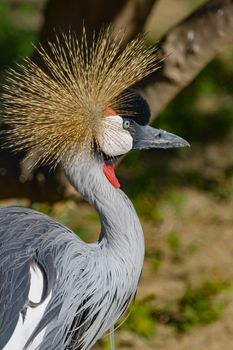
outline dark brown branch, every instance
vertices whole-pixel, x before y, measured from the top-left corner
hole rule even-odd
[[[49,0],[44,11],[44,22],[39,36],[39,40],[45,48],[48,41],[53,41],[55,33],[59,31],[65,33],[72,29],[78,36],[82,33],[83,25],[84,23],[85,25],[87,36],[92,35],[93,31],[98,34],[103,24],[107,25],[111,23],[118,30],[119,28],[125,30],[125,41],[128,41],[143,29],[145,23],[154,4],[158,0],[111,0],[107,1],[103,0],[87,0],[83,1],[65,0]],[[37,53],[35,59],[38,59]]]
[[[52,203],[67,198],[73,198],[76,200],[80,198],[72,187],[68,182],[65,177],[62,170],[58,168],[55,172],[51,172],[46,167],[38,169],[32,174],[28,176],[27,172],[25,171],[21,155],[16,156],[8,151],[0,150],[0,199],[11,198],[27,198],[33,202],[38,201],[46,201]]]
[[[160,111],[164,109],[167,105],[184,87],[188,85],[207,64],[221,51],[228,45],[233,44],[233,0],[210,0],[185,20],[169,31],[159,44],[161,56],[167,57],[162,64],[162,68],[147,80],[142,91],[149,103],[152,111],[152,116],[155,117]]]
[[[125,27],[125,36],[124,38],[125,42],[128,42],[134,38],[137,34],[142,32],[145,25],[147,19],[151,11],[157,0],[137,0],[131,1],[129,0],[125,2],[125,6],[119,12],[115,17],[113,23],[117,31],[118,30]]]

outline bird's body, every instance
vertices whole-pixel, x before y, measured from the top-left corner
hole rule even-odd
[[[0,289],[0,321],[1,336],[0,341],[0,349],[10,350],[13,339],[12,335],[16,325],[24,316],[25,322],[30,316],[30,302],[28,297],[30,288],[30,265],[36,265],[43,271],[44,277],[42,281],[44,293],[41,303],[48,307],[48,314],[45,310],[41,324],[36,319],[34,332],[28,333],[27,337],[23,336],[24,345],[34,339],[29,349],[35,349],[36,340],[42,331],[43,339],[39,347],[40,350],[62,350],[71,340],[72,348],[76,345],[85,350],[90,348],[109,328],[113,327],[134,297],[142,267],[144,254],[144,242],[141,226],[131,203],[121,190],[116,190],[108,181],[103,174],[97,162],[93,161],[93,168],[90,164],[81,166],[73,165],[67,172],[72,182],[90,203],[95,206],[100,216],[102,227],[100,239],[96,244],[86,244],[68,229],[47,216],[29,209],[17,207],[0,208],[0,235],[1,239],[0,254],[0,268],[1,280],[8,280],[7,284],[3,284]],[[9,276],[10,270],[15,274],[13,280],[18,279],[24,286],[22,293],[21,284],[18,291],[10,281]],[[23,349],[20,344],[15,350]],[[11,337],[11,343],[6,345]],[[33,325],[30,318],[31,330]],[[7,312],[7,318],[3,317]]]
[[[112,41],[109,29],[100,35],[92,45],[88,47],[85,33],[79,42],[75,36],[63,36],[63,47],[59,40],[54,44],[50,44],[50,55],[40,48],[39,51],[48,71],[48,75],[32,62],[27,60],[20,73],[11,70],[3,96],[3,120],[7,127],[5,138],[13,149],[27,151],[35,163],[61,164],[69,181],[98,212],[101,224],[101,230],[98,242],[90,244],[84,242],[68,229],[48,217],[32,210],[16,207],[0,208],[0,350],[88,350],[108,330],[112,331],[116,323],[135,296],[144,258],[144,242],[141,226],[131,202],[120,189],[114,170],[114,163],[118,157],[133,149],[162,148],[187,146],[188,142],[175,135],[148,126],[150,111],[146,101],[137,93],[129,88],[139,80],[157,68],[157,61],[154,50],[143,48],[143,38],[134,39],[122,52],[118,38]]]

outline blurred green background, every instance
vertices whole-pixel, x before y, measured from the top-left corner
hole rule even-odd
[[[233,257],[233,152],[232,147],[233,133],[233,49],[229,48],[213,60],[190,85],[173,100],[154,122],[155,126],[176,133],[191,142],[191,149],[184,149],[170,152],[162,151],[151,151],[129,154],[118,167],[118,175],[123,189],[132,200],[142,221],[146,242],[146,254],[145,265],[136,301],[127,320],[118,332],[117,341],[119,349],[174,349],[219,350],[233,348],[233,307],[232,284],[233,271],[232,267]],[[0,81],[4,80],[4,70],[20,62],[25,55],[31,55],[33,51],[33,43],[37,43],[38,31],[41,24],[44,1],[0,1]],[[51,205],[33,202],[32,207],[53,216],[71,228],[87,241],[92,241],[98,237],[99,226],[97,214],[85,203],[76,204],[70,200]],[[160,0],[156,13],[152,13],[146,27],[151,41],[155,41],[173,25],[186,16],[204,1],[172,0]],[[1,205],[16,203],[27,205],[28,201],[4,200]],[[108,349],[107,337],[96,347]]]

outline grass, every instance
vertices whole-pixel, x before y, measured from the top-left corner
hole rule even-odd
[[[167,236],[167,243],[169,247],[173,252],[175,255],[175,256],[179,257],[181,248],[181,241],[178,234],[174,231],[170,231]]]
[[[156,321],[154,317],[153,308],[152,310],[150,303],[151,303],[151,299],[152,298],[148,297],[140,301],[138,301],[134,303],[131,307],[129,316],[126,323],[123,324],[124,329],[128,330],[141,336],[145,338],[150,338],[153,334],[154,336],[156,325]],[[153,296],[152,299],[153,301]]]
[[[209,324],[218,320],[221,316],[227,304],[226,301],[216,301],[216,297],[220,292],[225,291],[230,287],[230,282],[226,281],[211,280],[204,282],[200,287],[195,287],[191,285],[187,285],[186,289],[183,295],[178,302],[177,307],[178,307],[177,312],[173,317],[171,323],[177,331],[181,332],[185,332],[189,331],[195,327]]]
[[[145,258],[151,262],[154,272],[157,272],[159,269],[161,265],[165,258],[165,256],[164,252],[160,249],[153,250],[151,249],[146,249]]]
[[[135,207],[137,212],[140,216],[142,218],[153,222],[157,224],[161,224],[163,221],[163,217],[162,217],[157,204],[155,201],[154,197],[153,197],[147,193],[146,194],[142,194],[133,199],[133,203]]]
[[[145,338],[150,338],[156,331],[156,325],[160,323],[170,327],[174,328],[177,333],[185,333],[190,331],[197,327],[208,325],[220,319],[227,305],[227,301],[218,301],[218,297],[220,293],[228,291],[231,285],[230,281],[214,280],[208,280],[197,286],[187,284],[183,294],[179,299],[175,301],[171,299],[166,301],[161,308],[155,307],[156,296],[148,296],[140,301],[136,301],[132,307],[130,315],[123,327],[125,329],[135,333]]]

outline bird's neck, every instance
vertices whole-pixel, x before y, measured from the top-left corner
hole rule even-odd
[[[99,214],[101,222],[101,231],[99,240],[99,244],[103,246],[107,245],[110,251],[123,255],[125,250],[126,250],[125,254],[130,255],[131,252],[135,252],[135,258],[143,261],[144,253],[144,242],[142,230],[138,217],[132,204],[124,192],[119,189],[114,188],[104,175],[102,163],[96,160],[81,163],[73,161],[72,164],[65,168],[66,175],[72,184],[92,206],[93,205]]]

